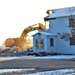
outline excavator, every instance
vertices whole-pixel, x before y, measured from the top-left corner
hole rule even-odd
[[[39,31],[44,31],[45,29],[45,25],[42,24],[42,23],[39,23],[32,25],[24,29],[20,37],[16,38],[7,38],[4,43],[5,46],[8,47],[12,47],[16,46],[22,49],[22,48],[26,48],[24,47],[29,46],[29,42],[28,41],[30,40],[27,40],[28,36],[28,33],[32,31],[38,30]]]

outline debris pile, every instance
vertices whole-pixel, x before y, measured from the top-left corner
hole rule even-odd
[[[8,47],[0,48],[0,54],[8,54],[17,53],[29,51],[30,48],[32,48],[28,46],[24,48],[19,48],[18,46],[14,46],[12,47]]]

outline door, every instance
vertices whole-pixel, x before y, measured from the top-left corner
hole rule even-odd
[[[50,52],[53,53],[54,53],[54,49],[55,51],[54,46],[54,38],[50,38]]]

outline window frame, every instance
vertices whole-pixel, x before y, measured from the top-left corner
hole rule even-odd
[[[53,47],[54,45],[54,38],[50,38],[50,46]]]
[[[70,40],[70,45],[73,46],[75,45],[75,37],[71,37]]]
[[[45,29],[48,30],[50,29],[50,22],[49,21],[45,21]],[[48,29],[47,27],[48,25]]]
[[[40,40],[37,39],[35,40],[36,44],[36,49],[44,49],[44,39],[38,39]],[[42,42],[43,40],[43,44]]]
[[[69,27],[75,27],[75,18],[69,18]]]

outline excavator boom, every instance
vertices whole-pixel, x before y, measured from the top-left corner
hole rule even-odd
[[[39,30],[44,31],[45,30],[45,26],[41,23],[37,23],[39,24],[35,24],[24,29],[20,37],[21,38],[22,38],[26,37],[28,33],[32,31]]]

